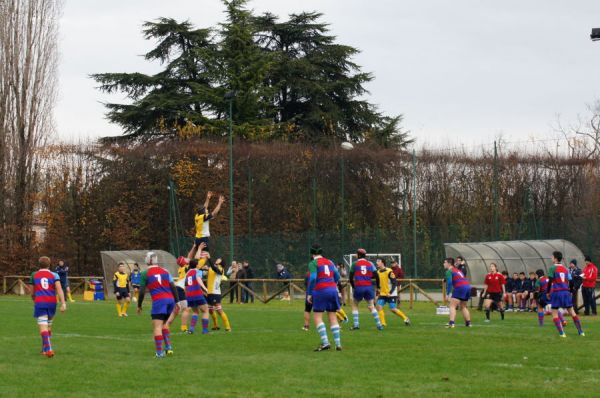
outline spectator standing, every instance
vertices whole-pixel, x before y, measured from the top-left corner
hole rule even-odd
[[[58,275],[60,280],[61,286],[69,302],[74,302],[72,297],[70,288],[69,284],[68,275],[69,268],[67,264],[63,260],[59,260],[57,265],[55,271]]]
[[[230,300],[230,305],[235,300],[236,302],[238,298],[238,294],[235,279],[238,279],[239,266],[236,261],[232,261],[232,262],[226,273],[227,278],[230,280],[230,294],[229,292]]]
[[[254,274],[247,260],[244,260],[242,268],[243,274],[243,279],[254,279]],[[242,302],[247,304],[250,300],[254,304],[254,295],[250,294],[246,289],[242,289]],[[251,282],[244,282],[243,284],[247,289],[252,290],[252,286]]]
[[[288,270],[281,264],[277,264],[276,268],[277,270],[277,279],[283,280],[285,281],[293,278],[292,277],[292,276]],[[289,282],[286,282],[288,288],[283,292],[283,296],[280,300],[286,301],[290,301],[290,299]]]
[[[585,260],[586,264],[583,270],[583,278],[582,291],[584,306],[584,315],[597,315],[595,292],[595,287],[598,274],[598,270],[596,266],[591,262],[590,256],[585,256]]]
[[[569,264],[569,272],[571,275],[571,279],[569,282],[569,289],[571,293],[573,306],[575,313],[578,314],[578,294],[583,282],[582,270],[578,267],[576,259],[572,259]]]
[[[456,261],[456,267],[462,274],[466,279],[467,277],[467,264],[463,256],[457,256]]]

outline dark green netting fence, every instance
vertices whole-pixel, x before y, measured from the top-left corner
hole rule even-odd
[[[363,247],[370,253],[401,253],[403,267],[407,277],[433,278],[443,276],[442,262],[445,255],[444,242],[473,242],[501,240],[554,239],[565,239],[574,243],[586,254],[591,254],[593,258],[597,249],[596,233],[597,221],[591,219],[586,222],[580,221],[558,222],[550,223],[539,220],[535,223],[511,224],[499,224],[500,237],[495,236],[495,225],[460,225],[417,227],[417,251],[415,259],[413,247],[412,230],[410,226],[399,231],[373,230],[362,234],[346,232],[343,241],[340,233],[309,232],[305,233],[251,236],[236,236],[234,242],[234,260],[249,260],[256,277],[276,277],[275,264],[280,263],[285,264],[295,277],[302,277],[306,271],[310,245],[317,241],[324,249],[326,256],[337,262],[342,262],[342,256],[353,252],[359,247]],[[221,256],[225,259],[229,258],[229,236],[212,236],[211,241],[211,253],[215,256]],[[171,239],[171,252],[176,255],[185,255],[193,243],[192,238]]]

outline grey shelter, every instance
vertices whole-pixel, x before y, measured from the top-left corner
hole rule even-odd
[[[176,258],[168,252],[161,250],[132,250],[128,251],[101,251],[101,256],[104,276],[108,292],[112,294],[112,281],[114,273],[117,271],[119,262],[125,263],[128,273],[131,273],[134,267],[134,263],[137,263],[142,271],[147,268],[145,261],[146,254],[150,251],[154,252],[157,256],[159,265],[168,270],[171,275],[177,275],[177,267]]]
[[[563,264],[567,266],[571,259],[576,259],[579,264],[584,264],[584,256],[581,250],[571,242],[564,240],[525,240],[521,241],[507,241],[464,243],[444,243],[446,256],[454,258],[461,255],[467,263],[468,278],[474,286],[482,286],[491,263],[497,263],[499,273],[506,270],[510,276],[515,272],[534,272],[538,269],[543,269],[546,273],[552,264],[551,258],[553,251],[560,251],[563,255]]]

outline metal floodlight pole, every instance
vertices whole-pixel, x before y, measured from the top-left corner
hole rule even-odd
[[[353,146],[350,142],[344,141],[341,145],[342,150],[341,155],[341,246],[342,256],[345,249],[345,231],[346,227],[345,220],[345,182],[344,178],[345,172],[344,151],[349,151],[353,149]]]
[[[236,94],[235,91],[230,91],[225,94],[224,99],[229,102],[229,126],[228,138],[229,160],[229,222],[229,263],[233,263],[234,253],[234,226],[233,209],[234,203],[233,180],[233,127],[232,104]]]
[[[417,204],[416,195],[417,190],[416,187],[417,183],[416,174],[416,153],[414,148],[412,155],[413,177],[413,260],[414,274],[413,278],[418,278],[417,263],[417,207],[416,209]]]

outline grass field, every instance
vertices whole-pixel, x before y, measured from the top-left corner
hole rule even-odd
[[[233,325],[233,333],[215,332],[206,336],[175,333],[172,337],[175,355],[161,360],[155,360],[148,311],[138,317],[131,308],[129,318],[117,318],[113,302],[72,303],[65,314],[56,317],[52,343],[57,355],[51,359],[40,356],[40,340],[32,313],[32,302],[26,298],[0,297],[0,397],[196,397],[305,397],[309,396],[370,397],[390,397],[398,395],[437,396],[541,397],[554,396],[596,396],[600,390],[600,319],[583,318],[587,337],[578,337],[571,322],[567,327],[568,339],[559,339],[550,319],[546,318],[546,326],[539,328],[534,314],[509,314],[503,323],[494,316],[491,324],[482,323],[483,313],[473,312],[474,327],[470,329],[460,326],[452,330],[444,329],[445,317],[435,315],[432,305],[422,304],[408,313],[413,322],[413,327],[405,327],[399,319],[388,315],[388,328],[382,332],[375,330],[372,320],[364,310],[361,314],[361,331],[350,332],[346,325],[342,334],[344,352],[311,352],[319,343],[314,327],[310,332],[302,331],[302,302],[225,306]]]

